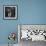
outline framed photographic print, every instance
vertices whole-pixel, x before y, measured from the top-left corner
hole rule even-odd
[[[46,25],[44,24],[19,24],[18,27],[18,35],[19,41],[18,39],[19,43],[21,41],[27,40],[36,41],[46,41]]]
[[[6,19],[17,19],[17,6],[15,5],[4,5],[3,8],[4,12],[3,10],[4,15],[3,18]]]

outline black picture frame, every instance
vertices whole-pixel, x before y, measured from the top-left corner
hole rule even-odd
[[[18,9],[17,5],[3,5],[3,19],[8,20],[16,20],[18,17]]]

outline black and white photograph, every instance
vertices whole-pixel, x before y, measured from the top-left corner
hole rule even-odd
[[[20,44],[20,46],[33,46],[31,45],[36,46],[37,46],[38,43],[38,46],[44,45],[42,44],[45,43],[46,44],[46,25],[41,25],[37,24],[39,25],[35,24],[37,25],[33,24],[32,25],[30,24],[19,24],[18,27],[18,33],[19,35],[18,36]],[[45,45],[45,46],[46,46],[46,45]]]
[[[17,19],[17,6],[15,5],[4,5],[3,10],[4,8],[4,17],[3,15],[4,19]]]

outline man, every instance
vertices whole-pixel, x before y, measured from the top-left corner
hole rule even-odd
[[[15,8],[13,7],[6,7],[5,10],[5,17],[15,17]]]

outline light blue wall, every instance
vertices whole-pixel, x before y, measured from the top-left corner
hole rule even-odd
[[[0,44],[4,43],[2,44],[8,43],[8,34],[11,32],[16,32],[16,34],[18,34],[17,25],[19,22],[19,17],[18,20],[3,20],[3,5],[17,5],[18,3],[18,1],[16,0],[0,0]],[[15,42],[17,43],[17,41],[18,43],[17,38]]]
[[[46,24],[46,0],[0,0],[0,44],[3,43],[8,43],[8,41],[7,37],[10,32],[18,32],[17,27],[18,24]],[[3,5],[18,5],[18,20],[3,20]],[[17,40],[16,41],[17,43]]]
[[[21,3],[21,15],[20,22],[26,24],[46,24],[46,0],[22,0]]]

